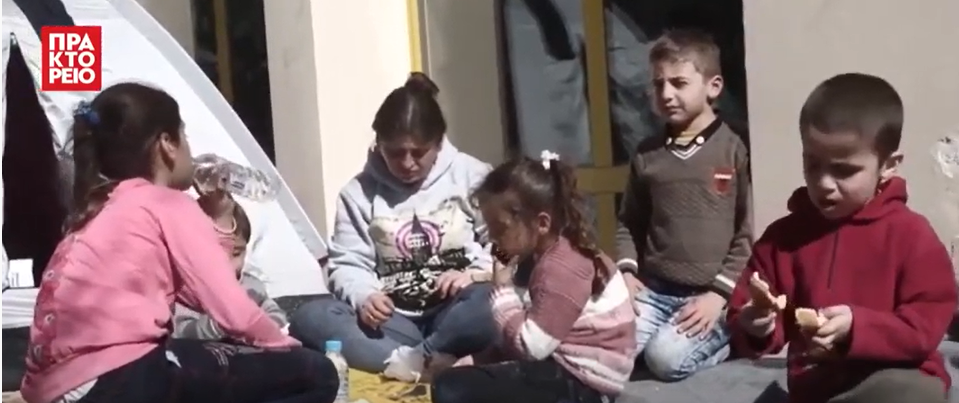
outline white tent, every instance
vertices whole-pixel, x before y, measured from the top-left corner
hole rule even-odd
[[[18,48],[31,72],[35,88],[39,90],[40,70],[40,52],[39,25],[94,25],[102,27],[102,46],[103,86],[125,81],[144,82],[163,89],[177,99],[194,154],[213,152],[233,161],[260,169],[279,177],[274,167],[248,130],[204,73],[166,31],[134,0],[2,0],[3,93],[4,98],[2,130],[6,131],[7,69],[12,53]],[[325,281],[317,260],[326,257],[325,243],[284,183],[277,201],[263,204],[241,202],[251,218],[253,233],[248,264],[262,272],[271,295],[280,296],[326,293]],[[92,98],[96,93],[76,92],[37,92],[37,96],[54,134],[54,152],[60,153],[67,141],[73,111],[78,101]],[[4,292],[4,305],[11,305],[8,296],[12,291]],[[0,138],[0,151],[5,146],[5,133]],[[4,322],[6,327],[9,310],[4,306]],[[0,186],[0,201],[3,197],[3,187]]]

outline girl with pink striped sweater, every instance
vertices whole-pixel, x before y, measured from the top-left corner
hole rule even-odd
[[[190,403],[242,402],[251,403],[332,403],[338,384],[334,366],[322,354],[302,348],[259,308],[236,281],[234,270],[218,241],[218,229],[190,196],[183,192],[193,181],[193,164],[177,102],[164,91],[138,84],[124,82],[105,89],[90,102],[81,104],[74,116],[74,207],[64,236],[42,276],[26,360],[27,371],[20,390],[29,403],[91,403],[98,402],[159,403],[171,402]],[[170,338],[174,301],[211,316],[227,336],[241,344]]]
[[[541,161],[524,158],[505,163],[492,171],[475,192],[492,241],[510,263],[501,262],[495,266],[494,281],[497,286],[490,299],[500,334],[500,349],[516,360],[497,364],[454,368],[439,374],[433,383],[432,398],[434,403],[551,403],[563,401],[586,403],[609,401],[621,392],[633,368],[635,317],[628,288],[612,261],[596,248],[581,196],[577,190],[573,168],[559,161],[553,153],[545,152]],[[525,277],[529,295],[527,304],[512,282]],[[525,275],[515,275],[513,268],[517,262],[532,269]]]

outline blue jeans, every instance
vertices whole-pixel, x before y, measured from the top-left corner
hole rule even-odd
[[[486,283],[475,283],[462,290],[442,306],[419,317],[406,317],[396,313],[378,329],[372,329],[360,322],[353,308],[345,302],[332,298],[311,301],[300,307],[291,317],[290,334],[301,341],[306,347],[322,351],[327,340],[341,340],[343,345],[342,354],[350,366],[364,371],[376,373],[382,372],[392,351],[401,346],[414,346],[425,354],[441,353],[462,357],[483,351],[493,343],[496,333],[489,300],[491,286]]]
[[[703,336],[691,338],[679,332],[674,321],[682,307],[693,297],[699,295],[702,291],[645,277],[643,281],[646,288],[637,293],[634,303],[638,316],[636,323],[637,350],[643,357],[650,372],[661,380],[674,381],[684,379],[697,371],[711,367],[725,360],[729,354],[729,333],[725,323],[725,313],[721,314],[719,320],[712,330]]]

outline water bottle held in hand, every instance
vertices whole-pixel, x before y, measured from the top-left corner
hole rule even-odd
[[[226,191],[234,195],[260,202],[272,201],[277,196],[279,184],[277,180],[266,173],[259,170],[232,162],[214,154],[203,154],[194,159],[195,168],[194,177],[200,192],[211,192],[218,189]]]

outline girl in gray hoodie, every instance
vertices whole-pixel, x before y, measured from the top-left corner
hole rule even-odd
[[[414,72],[404,86],[395,89],[384,101],[372,123],[377,139],[363,170],[340,191],[330,248],[329,281],[335,299],[320,300],[305,304],[291,318],[291,334],[310,347],[321,349],[327,339],[342,340],[344,357],[351,367],[413,382],[428,368],[431,372],[453,364],[454,359],[481,351],[493,341],[494,329],[488,301],[490,288],[484,281],[492,270],[491,257],[481,242],[486,232],[480,216],[469,201],[472,188],[480,183],[490,169],[489,165],[459,151],[445,137],[446,123],[435,97],[438,89],[426,75]]]

